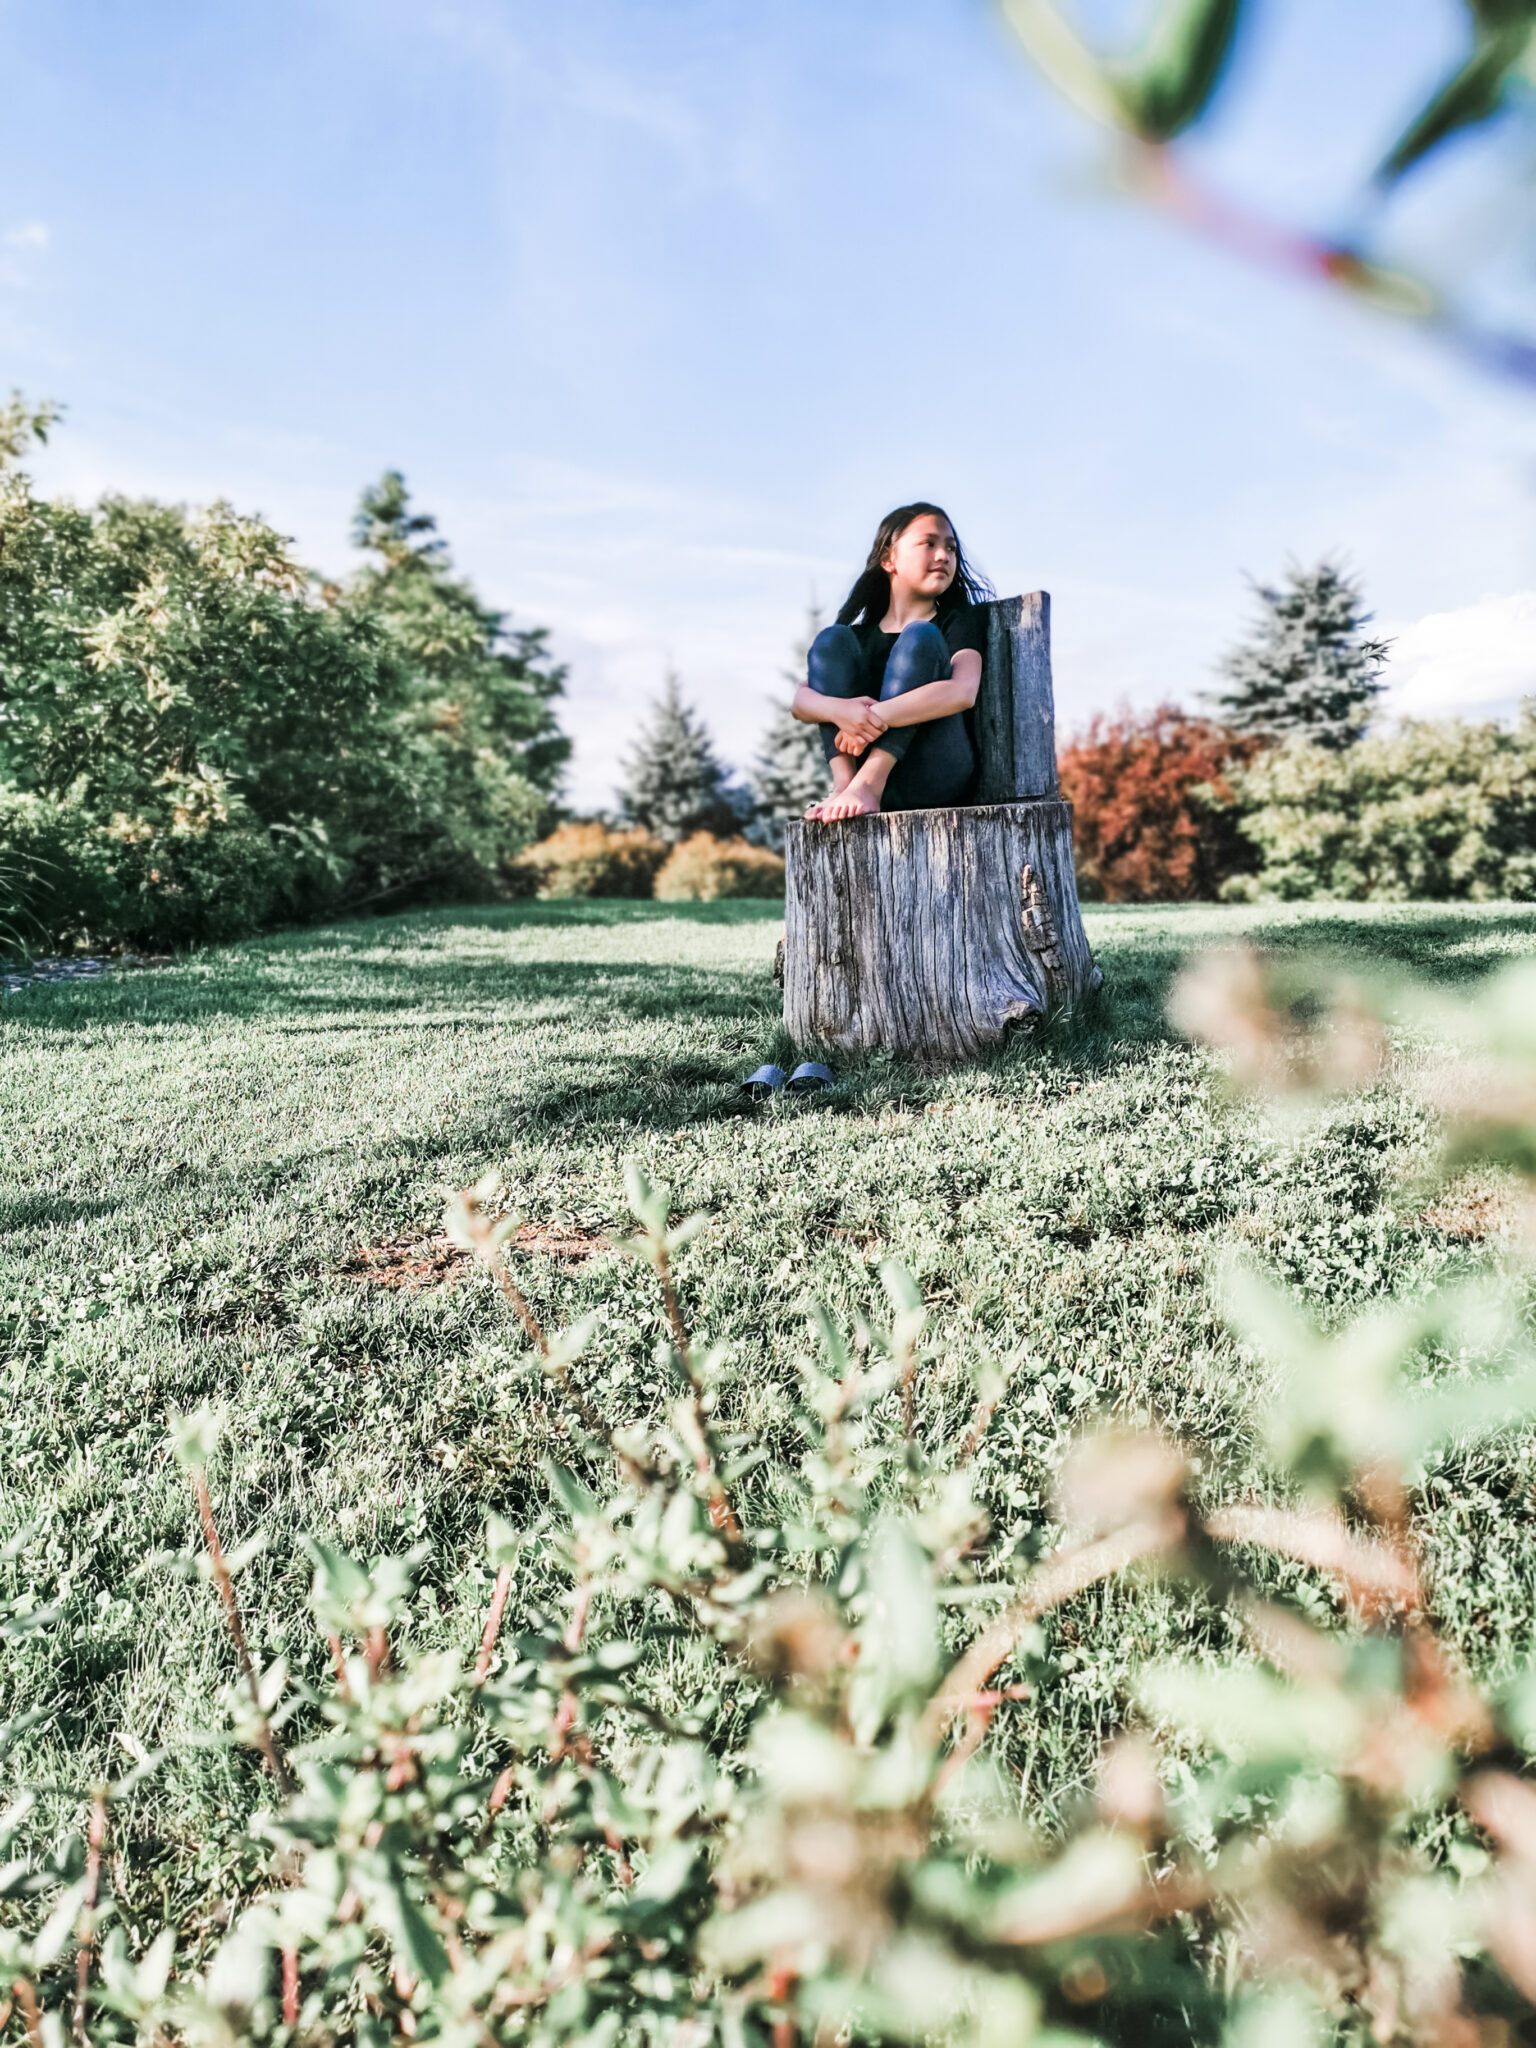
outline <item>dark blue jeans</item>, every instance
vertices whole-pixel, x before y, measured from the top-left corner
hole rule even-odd
[[[887,811],[945,807],[970,802],[977,765],[965,714],[956,713],[919,724],[893,727],[876,744],[896,761],[886,785],[881,808]],[[885,666],[879,697],[885,702],[931,682],[951,677],[950,651],[938,626],[926,621],[909,625],[898,635]],[[872,693],[865,685],[862,650],[851,626],[833,625],[817,635],[809,650],[808,679],[811,689],[826,696],[851,699]],[[835,725],[823,724],[821,730],[826,758],[830,762],[835,752]],[[867,757],[845,757],[858,766]]]

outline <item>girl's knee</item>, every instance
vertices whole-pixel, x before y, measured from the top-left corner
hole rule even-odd
[[[947,659],[948,645],[940,628],[932,621],[924,620],[910,623],[899,632],[893,653],[904,647],[942,650]]]
[[[920,621],[907,625],[899,634],[887,660],[883,694],[918,687],[928,682],[946,678],[951,674],[949,647],[940,629],[931,621]]]
[[[851,649],[854,653],[858,653],[858,643],[852,627],[844,624],[832,624],[818,632],[811,643],[810,650],[812,654],[824,657],[832,652]]]

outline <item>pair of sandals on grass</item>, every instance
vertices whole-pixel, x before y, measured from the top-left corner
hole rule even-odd
[[[742,1092],[755,1101],[765,1100],[780,1092],[796,1095],[812,1094],[830,1085],[834,1078],[830,1069],[819,1062],[805,1060],[787,1076],[782,1068],[772,1064],[764,1064],[740,1084]]]

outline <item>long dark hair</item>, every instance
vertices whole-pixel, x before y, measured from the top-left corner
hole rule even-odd
[[[945,519],[955,540],[956,574],[938,603],[937,617],[942,618],[961,606],[984,602],[996,596],[989,582],[968,564],[952,521],[942,507],[925,501],[897,507],[882,520],[865,566],[837,615],[838,624],[871,623],[878,625],[890,607],[890,576],[882,566],[883,557],[907,528],[918,518],[931,515]]]

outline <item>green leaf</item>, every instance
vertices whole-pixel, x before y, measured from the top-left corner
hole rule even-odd
[[[281,1941],[276,1917],[268,1907],[256,1906],[247,1910],[215,1953],[207,1973],[206,1991],[209,2002],[220,2008],[246,2010],[255,2005],[268,1988],[271,1975],[271,1954]]]
[[[33,1944],[33,1963],[38,1970],[47,1971],[57,1961],[72,1938],[76,1921],[87,1894],[88,1882],[83,1878],[64,1889],[54,1904]]]
[[[907,1269],[898,1259],[888,1259],[882,1263],[879,1270],[882,1283],[893,1310],[900,1317],[916,1316],[921,1317],[925,1314],[925,1307],[921,1293]]]
[[[632,1156],[626,1158],[623,1169],[626,1194],[631,1210],[647,1231],[658,1237],[665,1235],[670,1209],[670,1194],[666,1187],[653,1185],[639,1161]]]
[[[319,1611],[339,1612],[346,1616],[367,1598],[370,1587],[368,1575],[362,1566],[345,1553],[312,1537],[305,1537],[304,1547],[315,1566],[315,1578],[310,1603]]]
[[[28,1612],[9,1616],[4,1622],[0,1622],[0,1640],[14,1640],[32,1632],[52,1626],[61,1619],[62,1609],[56,1605],[50,1605]]]
[[[523,1546],[523,1533],[503,1518],[493,1512],[488,1517],[486,1531],[486,1544],[490,1563],[497,1569],[516,1564]]]
[[[52,1719],[57,1709],[50,1706],[29,1708],[0,1725],[0,1758],[4,1757],[24,1733]]]
[[[1334,2028],[1302,1986],[1279,1987],[1240,2001],[1221,2036],[1221,2048],[1320,2048],[1334,2037]]]
[[[140,1961],[135,1974],[134,1988],[138,1999],[145,2006],[153,2005],[164,1993],[176,1947],[176,1929],[168,1926],[160,1931]]]
[[[1244,0],[1164,0],[1142,52],[1130,59],[1104,60],[1096,55],[1063,15],[1055,0],[1003,0],[1003,13],[1038,66],[1065,95],[1094,118],[1155,144],[1168,141],[1198,120],[1208,108],[1221,82],[1242,16]]]
[[[1349,1754],[1363,1737],[1366,1706],[1335,1688],[1294,1684],[1258,1667],[1207,1668],[1177,1661],[1151,1665],[1141,1676],[1137,1692],[1149,1713],[1196,1735],[1217,1750],[1239,1761],[1294,1759],[1328,1764]]]
[[[1510,81],[1531,62],[1536,43],[1536,32],[1528,21],[1508,23],[1485,32],[1469,59],[1442,86],[1387,153],[1375,175],[1378,182],[1389,185],[1457,130],[1480,124],[1499,109]]]
[[[402,1875],[387,1858],[375,1854],[353,1859],[352,1876],[368,1905],[371,1921],[389,1938],[398,1956],[412,1974],[424,1979],[435,1988],[441,1985],[451,1970],[446,1950],[416,1900],[411,1895]]]
[[[269,1540],[265,1530],[259,1530],[227,1554],[225,1560],[226,1568],[232,1578],[238,1576],[246,1566],[266,1551]]]
[[[551,1374],[558,1374],[579,1357],[590,1341],[598,1326],[599,1317],[594,1313],[583,1317],[550,1340],[546,1367]]]
[[[825,1352],[828,1366],[834,1377],[839,1380],[847,1376],[851,1363],[851,1355],[841,1329],[825,1305],[818,1301],[810,1307],[812,1326]]]
[[[905,1522],[886,1516],[876,1525],[864,1558],[865,1613],[859,1636],[859,1658],[850,1696],[850,1713],[861,1740],[872,1740],[886,1716],[901,1704],[926,1698],[939,1671],[938,1610],[931,1561]]]
[[[1166,0],[1143,55],[1134,65],[1113,67],[1111,76],[1131,126],[1140,139],[1155,143],[1168,141],[1198,121],[1208,108],[1218,88],[1232,50],[1242,11],[1242,0]]]
[[[573,1521],[590,1520],[600,1512],[600,1503],[571,1472],[549,1460],[545,1462],[545,1472],[554,1493]]]
[[[1064,95],[1091,116],[1110,126],[1124,127],[1124,109],[1099,60],[1063,16],[1054,0],[1002,0],[1002,13],[1037,66]]]
[[[170,1437],[175,1456],[184,1469],[193,1472],[203,1471],[212,1460],[222,1428],[222,1417],[206,1402],[190,1415],[173,1415],[170,1420]]]
[[[651,1858],[634,1887],[634,1896],[662,1903],[670,1902],[688,1887],[698,1867],[699,1855],[697,1848],[685,1842],[674,1841],[663,1845]]]

